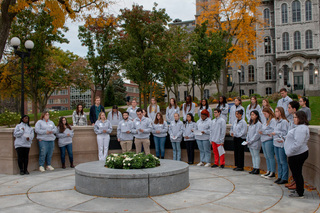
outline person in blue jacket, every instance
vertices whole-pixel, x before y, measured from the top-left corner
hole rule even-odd
[[[96,96],[95,101],[95,105],[92,105],[90,109],[90,113],[89,115],[90,121],[93,127],[95,124],[95,123],[98,119],[100,112],[105,112],[105,111],[104,107],[100,104],[101,100],[99,96]]]

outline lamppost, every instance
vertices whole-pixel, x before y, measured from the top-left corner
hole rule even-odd
[[[241,98],[241,94],[240,83],[240,79],[242,71],[240,69],[238,70],[237,71],[239,78],[239,95]]]
[[[193,77],[192,81],[192,85],[193,95],[192,99],[194,99],[194,82],[195,80],[194,73],[196,65],[196,63],[194,60],[192,64],[193,65],[192,74],[192,79]]]
[[[27,40],[24,45],[28,52],[18,51],[18,47],[19,47],[21,42],[19,38],[17,37],[13,37],[10,42],[10,44],[14,47],[14,51],[16,55],[18,55],[21,59],[21,118],[24,114],[24,58],[29,57],[30,57],[30,53],[34,46],[34,44],[31,40]]]

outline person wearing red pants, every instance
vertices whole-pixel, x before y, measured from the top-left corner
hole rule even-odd
[[[224,119],[219,115],[221,115],[221,111],[219,108],[215,108],[217,109],[214,109],[214,115],[215,119],[212,122],[211,128],[210,131],[210,140],[212,145],[214,156],[214,164],[210,167],[214,168],[219,166],[219,158],[220,160],[220,167],[223,168],[224,168],[225,164],[225,155],[223,154],[220,156],[219,154],[218,147],[223,146],[226,132],[226,123]]]

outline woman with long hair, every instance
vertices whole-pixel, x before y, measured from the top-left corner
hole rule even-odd
[[[98,155],[99,161],[105,161],[106,158],[108,154],[108,151],[110,139],[110,133],[111,133],[113,129],[111,123],[106,118],[106,116],[104,112],[100,112],[97,120],[94,126],[94,131],[97,135],[98,151]]]
[[[274,114],[270,108],[264,108],[262,111],[265,118],[266,118],[266,122],[264,123],[263,124],[261,130],[260,129],[259,133],[261,136],[262,147],[264,155],[266,160],[267,166],[267,173],[262,175],[261,176],[268,179],[271,178],[275,177],[275,170],[276,164],[274,156],[274,151],[273,138],[271,133],[274,132],[276,125],[275,115]]]
[[[207,109],[209,113],[210,117],[209,115],[209,118],[212,119],[212,110],[209,106],[208,101],[207,99],[202,99],[199,105],[198,112],[199,119],[201,116],[201,111],[205,109]]]
[[[248,122],[250,121],[251,117],[251,111],[256,110],[261,114],[261,109],[259,104],[258,103],[256,96],[252,96],[250,100],[251,100],[251,103],[247,106],[246,113],[246,117]]]
[[[183,120],[185,123],[187,115],[188,113],[192,113],[194,117],[195,113],[195,105],[192,101],[192,99],[191,95],[188,95],[186,98],[186,103],[184,103],[182,107],[183,115]]]
[[[46,169],[51,171],[55,169],[51,165],[52,154],[53,156],[54,145],[54,141],[56,138],[55,133],[57,133],[57,128],[54,123],[54,122],[49,119],[50,115],[48,111],[44,111],[35,126],[35,131],[37,134],[37,138],[39,142],[39,168],[40,172],[44,172],[45,170],[44,166],[45,162],[46,161],[47,161],[47,165]]]
[[[165,146],[166,138],[168,130],[168,126],[166,122],[164,121],[163,116],[160,112],[158,112],[154,121],[152,124],[152,131],[155,145],[156,155],[159,158],[164,159],[165,151]]]
[[[25,115],[20,119],[20,123],[15,127],[14,134],[13,134],[16,139],[15,138],[14,145],[17,153],[18,159],[18,164],[20,171],[20,175],[29,174],[28,169],[27,170],[28,166],[29,153],[33,138],[34,138],[34,133],[33,128],[30,127],[29,120],[29,116]]]
[[[280,184],[284,184],[288,183],[288,176],[289,170],[288,168],[287,157],[285,153],[284,146],[283,141],[284,143],[284,138],[287,134],[288,132],[288,128],[289,124],[287,119],[286,118],[284,109],[281,107],[276,107],[275,112],[276,126],[275,128],[273,133],[272,131],[273,139],[274,150],[276,157],[278,169],[278,178],[275,182],[275,183]]]
[[[174,114],[176,113],[180,114],[180,110],[178,105],[177,104],[176,100],[173,97],[172,99],[171,97],[170,102],[167,108],[166,109],[166,118],[167,124],[169,124],[174,121]]]
[[[261,121],[262,124],[266,122],[266,118],[264,116],[262,112],[264,108],[269,108],[273,113],[274,111],[271,106],[268,99],[263,99],[262,101],[262,105],[260,113],[260,117]]]
[[[237,97],[234,101],[235,104],[230,108],[229,120],[229,124],[232,124],[237,120],[236,115],[236,111],[243,110],[243,114],[245,115],[245,110],[243,106],[242,105],[242,101],[240,97]],[[243,121],[245,118],[245,116],[242,116]]]
[[[195,140],[195,136],[193,132],[196,128],[196,124],[193,117],[192,113],[188,113],[187,115],[187,119],[185,124],[183,134],[184,140],[186,144],[188,159],[188,164],[193,164],[194,162],[194,152]]]
[[[74,135],[74,133],[71,127],[68,123],[66,118],[64,117],[60,117],[58,127],[58,131],[56,135],[58,139],[58,145],[60,149],[61,157],[62,168],[64,169],[66,168],[65,163],[65,155],[67,149],[70,165],[71,169],[75,167],[73,163],[73,158],[72,143],[72,139]]]
[[[107,120],[109,120],[111,124],[111,125],[116,126],[118,126],[119,123],[122,119],[122,115],[120,111],[118,110],[118,106],[115,105],[112,107],[112,111],[109,112],[107,118]]]
[[[217,108],[221,110],[221,114],[220,116],[227,122],[228,117],[229,105],[227,104],[227,100],[225,96],[220,96],[219,98],[219,102]]]
[[[302,111],[297,111],[294,115],[294,120],[295,128],[291,129],[288,133],[285,140],[284,145],[285,152],[288,157],[288,161],[290,169],[292,173],[293,178],[296,184],[296,191],[288,196],[293,197],[303,198],[304,192],[304,179],[302,173],[302,168],[305,161],[308,157],[308,147],[307,143],[310,137],[310,131],[308,126],[309,124],[307,119],[307,115]]]
[[[311,118],[311,111],[309,107],[309,99],[305,97],[303,97],[299,99],[299,104],[301,108],[300,110],[305,112],[307,116],[308,122],[310,122]]]
[[[73,126],[87,126],[87,116],[85,112],[83,110],[83,106],[80,104],[78,104],[75,111],[73,112],[72,117],[73,122]]]
[[[261,130],[262,124],[260,118],[260,114],[257,110],[253,110],[250,114],[251,118],[250,117],[248,131],[246,141],[247,141],[247,145],[250,151],[252,158],[253,170],[248,173],[252,174],[260,174],[260,157],[261,141],[260,139],[261,135],[259,134],[260,128]]]
[[[156,115],[159,111],[160,113],[160,108],[158,104],[157,106],[157,102],[155,98],[153,96],[151,99],[151,102],[147,109],[148,113],[149,116],[153,124],[154,120],[155,122]]]
[[[136,113],[137,109],[139,109],[138,105],[137,107],[137,102],[136,98],[133,98],[132,103],[131,101],[131,105],[132,106],[128,107],[127,111],[129,114],[129,120],[133,121],[136,117],[137,119],[137,115]]]
[[[172,122],[169,126],[169,132],[170,140],[172,145],[173,151],[173,160],[180,161],[181,159],[181,144],[183,132],[184,127],[183,126],[183,122],[179,120],[179,115],[180,114],[176,113],[174,115],[174,122]]]

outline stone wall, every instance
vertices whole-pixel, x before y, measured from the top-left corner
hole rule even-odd
[[[94,161],[98,161],[98,151],[96,139],[96,135],[93,130],[93,127],[90,126],[86,127],[74,127],[75,135],[73,141],[73,152],[75,165],[86,162]],[[317,153],[320,153],[320,126],[310,126],[310,139],[308,144],[309,148],[309,157],[304,165],[304,169],[303,169],[305,180],[306,181],[320,189],[320,155]],[[16,153],[14,146],[13,128],[0,128],[0,174],[18,174],[19,172]],[[29,171],[37,170],[39,166],[38,162],[39,152],[38,144],[36,140],[34,140],[31,147],[29,155]],[[233,150],[232,141],[230,137],[226,137],[225,148],[226,146],[226,165],[234,165]],[[121,152],[120,146],[116,139],[116,126],[111,134],[110,153],[117,153]],[[52,161],[52,167],[61,167],[60,151],[56,141]],[[172,151],[169,139],[166,140],[166,150],[165,159],[172,159]],[[249,152],[245,152],[245,166],[252,166],[251,156]],[[261,169],[266,170],[266,163],[263,155],[261,152]],[[182,151],[182,160],[187,162],[187,154],[185,148]],[[195,162],[199,162],[199,151],[195,150]],[[152,144],[150,153],[155,154],[154,145]],[[66,155],[66,166],[69,166],[69,162]],[[182,148],[185,146],[182,142]],[[228,124],[228,129],[231,127]],[[212,163],[213,161],[213,154],[212,156]]]

